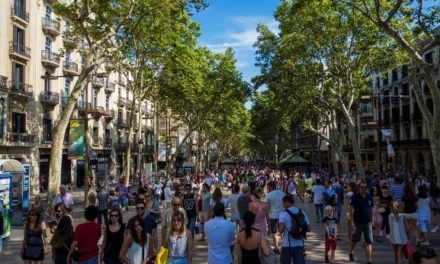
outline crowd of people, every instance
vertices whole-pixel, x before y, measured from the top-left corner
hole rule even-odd
[[[63,185],[48,211],[44,209],[40,197],[36,196],[29,212],[24,234],[22,257],[26,263],[41,263],[51,250],[53,263],[59,264],[70,263],[128,263],[133,264],[154,263],[157,253],[161,247],[167,249],[167,263],[174,264],[192,263],[195,239],[207,244],[208,264],[243,263],[306,263],[305,239],[311,230],[312,219],[323,226],[324,262],[335,263],[337,244],[347,239],[349,249],[347,260],[356,261],[354,253],[358,242],[362,243],[366,253],[367,264],[372,263],[373,243],[389,240],[394,253],[394,263],[401,264],[405,255],[410,263],[437,263],[435,251],[430,245],[429,233],[438,231],[438,218],[440,207],[440,192],[435,183],[420,179],[408,181],[399,175],[385,179],[373,174],[362,180],[351,177],[336,177],[324,171],[307,174],[296,171],[290,172],[265,168],[243,167],[230,170],[201,172],[182,179],[175,179],[162,183],[158,180],[145,184],[141,182],[135,194],[134,208],[137,214],[129,219],[124,219],[129,208],[129,191],[122,181],[114,190],[102,185],[95,191],[90,192],[84,214],[85,220],[76,226],[71,215],[75,208],[72,197]],[[305,203],[313,203],[315,215],[308,215],[304,208]],[[342,233],[344,229],[348,235],[344,238]]]

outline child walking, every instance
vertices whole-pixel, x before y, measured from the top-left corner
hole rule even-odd
[[[403,246],[408,242],[409,226],[407,219],[404,214],[398,212],[398,203],[395,201],[391,201],[391,212],[388,217],[389,217],[390,231],[390,241],[393,246],[394,256],[395,260],[395,264],[402,264],[402,250]]]
[[[324,223],[325,231],[325,262],[328,263],[334,264],[335,262],[335,253],[337,242],[337,232],[338,234],[337,225],[337,219],[334,215],[334,211],[332,206],[329,205],[325,207],[324,212],[324,217],[322,220],[323,225]],[[331,250],[330,262],[329,260],[328,253]]]
[[[429,240],[428,233],[431,217],[431,213],[429,205],[430,201],[427,188],[425,185],[422,185],[419,190],[418,197],[417,221],[417,225],[419,230],[420,236],[420,240],[417,242],[423,245],[429,245]]]

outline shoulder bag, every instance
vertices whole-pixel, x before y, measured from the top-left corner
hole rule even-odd
[[[262,241],[261,233],[258,234],[260,234],[260,238],[258,252],[259,259],[261,263],[262,264],[276,264],[277,262],[277,258],[273,250],[273,249],[270,248],[269,255],[265,256],[263,252],[261,246],[261,239]]]
[[[166,238],[163,244],[160,248],[157,254],[156,259],[156,264],[168,264],[168,244],[168,240],[170,235],[171,227],[168,227],[166,234]]]

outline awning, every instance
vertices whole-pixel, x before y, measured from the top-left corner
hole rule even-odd
[[[23,173],[25,170],[23,166],[19,161],[12,159],[0,159],[0,171],[4,172],[15,173]]]

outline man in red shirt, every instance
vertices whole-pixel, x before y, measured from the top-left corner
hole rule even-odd
[[[72,244],[69,252],[67,258],[68,263],[72,263],[72,255],[75,249],[78,248],[79,259],[74,261],[78,261],[82,264],[93,264],[98,263],[98,252],[99,254],[98,242],[101,236],[101,225],[95,222],[99,211],[98,207],[94,206],[89,206],[84,210],[84,215],[86,222],[78,225],[75,230]]]

